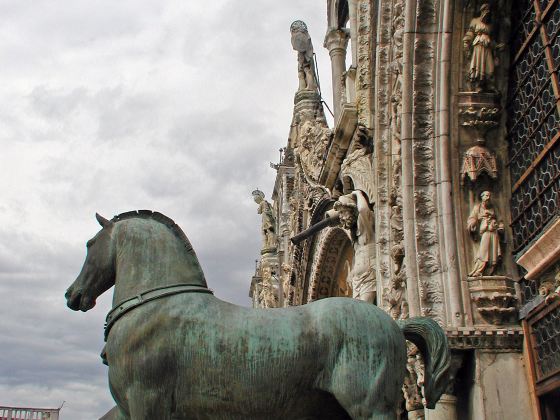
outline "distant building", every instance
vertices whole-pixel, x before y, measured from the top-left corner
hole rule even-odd
[[[0,406],[0,420],[58,420],[59,418],[60,408],[37,408],[15,407],[6,407]]]

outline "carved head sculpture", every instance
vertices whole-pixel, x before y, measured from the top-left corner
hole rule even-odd
[[[483,191],[480,195],[481,200],[485,205],[489,203],[491,198],[491,192],[489,191]]]
[[[253,198],[256,203],[259,204],[263,201],[265,196],[263,192],[258,189],[256,191],[255,189],[252,193]]]
[[[357,206],[355,202],[351,197],[345,196],[341,196],[338,200],[334,205],[334,210],[338,212],[341,225],[346,229],[350,229],[356,224],[358,216],[358,211]]]
[[[480,10],[480,16],[481,20],[485,21],[485,22],[489,20],[490,14],[490,7],[488,3],[485,3],[481,5]]]
[[[308,29],[305,23],[306,22],[304,22],[300,20],[297,20],[293,22],[290,27],[290,31],[293,35],[294,32],[302,32],[307,33],[308,31]]]

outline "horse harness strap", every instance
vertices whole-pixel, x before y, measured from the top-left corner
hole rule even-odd
[[[111,327],[120,317],[129,311],[147,302],[155,300],[160,298],[183,293],[204,293],[213,294],[212,290],[202,286],[190,284],[177,284],[175,285],[164,286],[145,291],[131,298],[124,300],[109,311],[106,318],[104,337],[106,341]]]

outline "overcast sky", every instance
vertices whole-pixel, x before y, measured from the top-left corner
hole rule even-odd
[[[63,293],[79,272],[85,256],[85,242],[100,229],[93,217],[96,211],[108,217],[129,210],[152,208],[176,220],[190,239],[200,259],[209,284],[219,298],[248,306],[248,288],[260,247],[260,219],[250,193],[257,186],[270,196],[275,174],[268,163],[278,161],[278,149],[286,144],[297,81],[297,59],[290,43],[289,24],[296,19],[306,20],[315,46],[325,98],[331,104],[329,57],[322,44],[326,28],[326,0],[216,0],[205,2],[186,0],[0,0],[0,138],[1,142],[0,265],[0,405],[55,407],[66,401],[61,420],[92,420],[104,414],[114,404],[106,386],[106,367],[100,363],[104,317],[110,308],[111,292],[106,293],[91,312],[77,313],[67,309]]]

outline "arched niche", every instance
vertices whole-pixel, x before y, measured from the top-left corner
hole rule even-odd
[[[331,227],[324,230],[316,239],[317,242],[310,269],[305,296],[308,302],[328,297],[345,296],[352,296],[352,292],[347,282],[348,274],[352,265],[353,253],[352,243],[346,231],[339,227]]]

